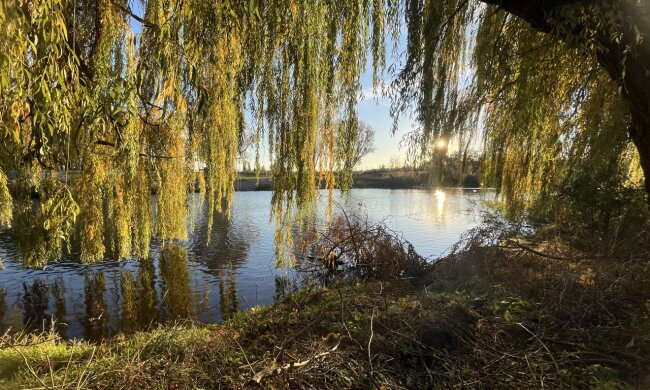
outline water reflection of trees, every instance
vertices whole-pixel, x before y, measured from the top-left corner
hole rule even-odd
[[[155,271],[152,258],[148,258],[139,262],[137,278],[130,271],[126,270],[122,271],[120,288],[122,297],[122,316],[119,327],[120,331],[124,333],[132,333],[138,330],[144,330],[156,323],[158,319],[157,296],[155,286]]]
[[[237,229],[230,218],[223,213],[214,213],[214,226],[208,237],[207,221],[202,221],[195,232],[196,237],[193,244],[192,249],[196,255],[199,262],[203,263],[218,280],[219,286],[219,303],[221,315],[224,320],[229,320],[234,314],[240,310],[240,305],[237,288],[236,274],[235,270],[245,264],[249,256],[250,244],[256,238],[250,233],[253,229]]]
[[[65,287],[63,278],[60,276],[55,279],[55,280],[51,287],[51,291],[54,299],[54,309],[55,329],[60,336],[65,337],[67,328],[66,318],[67,312],[65,297]]]
[[[189,317],[192,298],[190,287],[190,278],[187,263],[188,254],[187,249],[176,243],[169,243],[164,245],[160,252],[159,262],[161,275],[163,279],[163,305],[162,316],[163,320],[185,318]]]
[[[4,321],[3,320],[7,312],[6,299],[6,298],[8,294],[6,289],[4,288],[0,288],[0,331],[4,331],[5,330],[3,325]]]
[[[226,278],[222,275],[219,280],[220,308],[223,320],[229,320],[240,310],[236,284],[236,278],[234,270],[231,267],[227,272]]]
[[[120,285],[122,300],[122,316],[120,326],[120,330],[124,333],[132,333],[137,330],[137,321],[138,307],[137,288],[135,280],[131,272],[127,270],[123,270],[121,274]]]
[[[46,280],[38,278],[30,285],[24,282],[23,285],[24,292],[23,299],[23,308],[24,312],[23,323],[24,330],[28,332],[38,332],[48,330],[50,323],[50,319],[46,312],[48,308],[49,300],[49,288]]]
[[[65,337],[65,333],[67,326],[65,322],[65,317],[67,313],[64,292],[64,283],[62,277],[57,277],[50,287],[47,280],[43,278],[36,279],[29,284],[24,281],[23,288],[24,293],[22,297],[23,309],[23,330],[27,332],[36,332],[47,331],[51,329],[53,323],[58,334]],[[0,319],[4,318],[4,303],[6,295],[6,290],[0,290]],[[48,309],[50,304],[50,294],[54,298],[53,303],[54,312],[50,313]]]
[[[155,286],[155,272],[154,263],[152,258],[149,258],[140,262],[138,274],[138,297],[139,301],[137,318],[140,330],[148,327],[155,322],[158,313],[157,308],[157,296]]]
[[[279,301],[285,298],[290,294],[296,290],[296,284],[294,280],[288,275],[277,275],[274,277],[275,285],[275,292],[274,301]]]
[[[82,320],[84,331],[84,337],[89,340],[98,341],[109,335],[108,324],[108,313],[105,302],[104,297],[106,289],[106,283],[104,274],[100,271],[93,271],[87,270],[84,274],[85,312],[85,316]]]
[[[195,253],[198,261],[206,265],[211,271],[220,271],[228,267],[238,267],[245,263],[248,257],[251,242],[254,238],[252,234],[248,234],[249,230],[245,229],[236,229],[231,219],[227,217],[224,213],[215,213],[212,231],[207,228],[207,219],[200,220],[195,232],[195,237],[192,244],[192,252]]]
[[[76,313],[71,302],[65,302],[72,297],[66,294],[65,278],[61,277],[48,281],[44,279],[31,280],[25,283],[22,301],[24,308],[23,324],[26,331],[38,331],[51,328],[53,317],[57,332],[64,336],[77,328],[68,326],[65,320],[70,314],[80,324],[83,337],[94,341],[110,336],[116,331],[130,333],[148,328],[153,324],[193,316],[201,312],[198,304],[205,303],[205,310],[210,309],[208,296],[200,297],[199,287],[193,285],[188,266],[188,250],[177,243],[167,243],[160,249],[158,261],[160,266],[154,266],[155,260],[151,258],[140,261],[136,270],[127,268],[115,276],[115,285],[106,278],[113,273],[106,273],[105,266],[89,268],[82,273],[83,283],[83,313]],[[214,289],[218,288],[221,317],[227,321],[241,309],[242,302],[246,300],[238,291],[237,272],[248,260],[251,244],[257,237],[257,227],[240,221],[236,223],[221,213],[215,213],[214,226],[208,238],[207,221],[198,218],[190,246],[192,253],[212,277],[205,279],[219,284]],[[289,277],[278,276],[276,280],[275,298],[280,299],[293,290],[295,284]],[[300,233],[314,234],[314,220],[302,220],[302,224],[294,227],[297,238]],[[0,290],[0,319],[6,316],[4,302],[7,290]],[[158,280],[156,272],[160,272],[161,284]]]

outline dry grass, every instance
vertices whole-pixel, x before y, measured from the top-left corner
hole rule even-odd
[[[470,291],[480,299],[484,323],[489,325],[478,333],[485,342],[474,349],[484,356],[479,366],[490,366],[490,375],[476,374],[476,380],[514,376],[518,384],[528,381],[529,386],[568,387],[647,388],[650,383],[650,291],[647,287],[650,283],[649,256],[643,241],[637,243],[633,258],[621,259],[619,250],[581,251],[557,236],[546,233],[543,240],[514,234],[519,230],[493,222],[475,230],[458,247],[456,252],[436,265],[432,277],[432,288],[444,291],[451,289]]]

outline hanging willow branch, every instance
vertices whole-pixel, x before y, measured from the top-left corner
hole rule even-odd
[[[616,84],[629,78],[618,68],[602,72],[595,57],[603,63],[616,53],[634,53],[646,37],[632,41],[628,19],[618,7],[629,2],[590,1],[564,7],[564,2],[533,2],[491,1],[499,6],[487,6],[476,0],[233,1],[173,0],[145,0],[136,14],[126,0],[39,0],[0,2],[0,141],[7,152],[0,156],[0,223],[32,232],[35,238],[21,245],[30,266],[55,258],[75,235],[80,238],[82,261],[98,261],[106,255],[121,257],[148,255],[148,242],[154,233],[164,240],[187,238],[188,191],[205,187],[210,227],[215,213],[232,202],[238,155],[247,137],[256,148],[256,167],[261,166],[259,149],[267,143],[274,191],[272,208],[278,230],[276,240],[291,243],[291,222],[296,213],[313,203],[321,183],[330,190],[350,188],[360,127],[356,110],[368,57],[375,90],[379,87],[386,63],[385,37],[398,41],[403,25],[406,31],[406,62],[389,89],[394,117],[414,113],[418,126],[410,135],[412,151],[439,169],[445,151],[431,147],[438,139],[455,140],[465,149],[483,133],[488,184],[498,187],[509,204],[530,207],[545,203],[559,181],[569,178],[575,167],[586,164],[616,170],[647,165],[645,155],[635,159],[624,131],[631,115],[617,95]],[[44,180],[43,167],[58,168],[81,171],[73,183]],[[644,89],[627,83],[624,92],[630,99],[642,99]],[[45,206],[35,211],[28,207],[32,193],[39,193]],[[16,188],[9,191],[4,179],[9,172],[17,173]],[[641,69],[644,57],[628,56],[630,69]],[[643,132],[638,125],[632,133],[640,152]],[[151,187],[158,187],[155,210],[149,208]],[[543,13],[532,27],[505,11],[532,22]],[[605,35],[623,43],[617,46],[603,40]],[[145,28],[134,35],[132,22]],[[66,192],[65,210],[57,206]],[[52,229],[54,223],[66,225],[65,229]],[[644,116],[636,109],[632,118]]]

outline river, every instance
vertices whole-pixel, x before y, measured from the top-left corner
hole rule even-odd
[[[271,192],[236,192],[230,221],[222,217],[217,218],[207,245],[208,234],[201,211],[197,213],[194,230],[188,241],[163,248],[156,239],[151,245],[152,259],[146,262],[108,260],[97,264],[85,265],[69,260],[48,264],[44,269],[25,269],[21,267],[21,258],[8,230],[0,232],[0,256],[5,266],[0,272],[0,330],[35,332],[53,327],[65,338],[80,338],[100,340],[118,333],[128,333],[158,324],[187,318],[203,323],[215,323],[231,316],[235,311],[268,304],[285,296],[303,283],[303,277],[291,267],[276,268],[274,256],[274,225],[270,221]],[[352,189],[346,198],[336,195],[336,203],[349,212],[373,222],[383,220],[386,225],[412,243],[419,254],[434,259],[444,254],[464,232],[480,223],[484,209],[482,200],[488,195],[475,190],[450,189],[436,190],[421,190]]]

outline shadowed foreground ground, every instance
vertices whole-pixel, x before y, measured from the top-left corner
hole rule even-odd
[[[602,260],[597,253],[580,252],[558,240],[535,241],[512,237],[486,247],[470,239],[462,250],[433,265],[424,264],[404,246],[389,254],[385,243],[376,243],[374,270],[318,290],[306,288],[272,306],[241,313],[222,325],[204,326],[184,324],[121,337],[97,345],[59,340],[55,335],[3,337],[0,352],[0,388],[144,388],[169,389],[226,388],[444,388],[451,387],[474,388],[647,388],[649,347],[650,273],[643,265]]]

